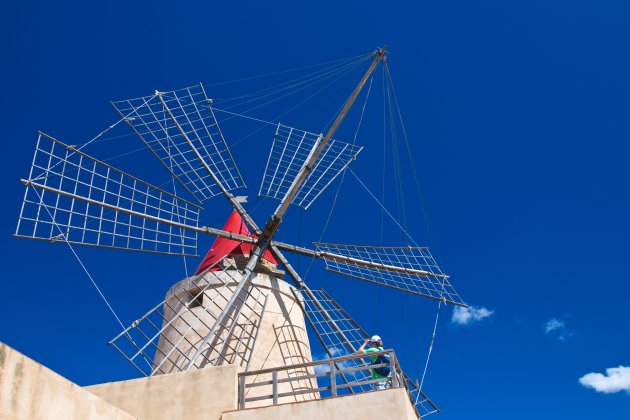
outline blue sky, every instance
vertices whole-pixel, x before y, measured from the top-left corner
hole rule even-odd
[[[627,332],[629,283],[625,265],[630,249],[629,145],[630,78],[629,31],[630,5],[621,1],[494,1],[391,2],[385,3],[346,2],[221,4],[155,1],[150,3],[22,2],[3,5],[1,32],[3,48],[1,100],[6,154],[0,169],[4,187],[0,235],[3,252],[0,340],[82,385],[131,378],[135,373],[106,342],[120,330],[66,246],[12,239],[23,193],[19,178],[27,176],[38,129],[73,144],[82,144],[117,119],[108,101],[205,82],[210,97],[220,98],[267,86],[267,78],[232,85],[211,84],[359,55],[387,42],[389,61],[418,172],[429,224],[425,220],[404,152],[401,161],[406,227],[418,243],[430,245],[466,302],[485,311],[454,315],[451,307],[441,311],[438,334],[424,388],[443,411],[439,418],[579,418],[622,419],[630,411],[628,392],[601,393],[579,383],[581,376],[630,365],[630,336]],[[386,347],[394,347],[411,377],[422,374],[436,309],[434,302],[328,274],[316,261],[306,278],[313,287],[325,287],[365,328],[384,337]],[[87,248],[76,249],[124,322],[129,323],[161,299],[170,285],[184,277],[182,259]],[[323,238],[330,241],[398,245],[404,242],[392,223],[381,225],[381,211],[351,176],[344,180],[332,220]],[[357,143],[366,147],[352,169],[375,191],[381,190],[382,165],[387,164],[386,204],[397,214],[391,148],[383,159],[382,104],[377,76]],[[278,235],[280,239],[305,244],[319,240],[338,182],[306,214],[292,208]],[[354,84],[350,77],[336,89],[288,115],[283,122],[319,132]],[[263,131],[233,146],[235,158],[249,186],[252,202],[273,133]],[[169,180],[146,150],[111,162],[156,184]],[[101,143],[89,152],[106,159],[142,146],[136,138],[128,136]],[[203,223],[219,227],[230,211],[219,196],[206,204]],[[236,143],[251,126],[226,123],[227,143]],[[337,137],[351,140],[358,116],[356,107]],[[253,213],[261,224],[274,204],[265,200]],[[278,103],[255,114],[269,120],[284,110]],[[293,260],[305,273],[309,261]],[[203,254],[211,239],[205,237],[199,251]]]

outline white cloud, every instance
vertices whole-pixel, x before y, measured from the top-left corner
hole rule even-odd
[[[330,347],[329,350],[333,357],[336,357],[342,354],[343,353],[345,353],[345,349],[337,347]]]
[[[478,307],[470,306],[466,308],[458,306],[454,308],[451,321],[456,324],[463,325],[467,325],[473,322],[479,321],[492,315],[495,312],[484,307]]]
[[[330,366],[327,364],[322,364],[318,365],[315,365],[314,368],[314,372],[316,373],[320,373],[329,372],[330,370]]]
[[[572,336],[573,334],[566,326],[565,322],[556,318],[552,318],[546,322],[543,327],[544,332],[548,335],[554,336],[561,341],[564,341]]]
[[[346,350],[344,348],[336,347],[331,347],[327,350],[329,350],[332,357],[336,357],[347,354]],[[316,354],[314,357],[314,361],[318,361],[323,360],[331,358],[330,357],[328,353],[319,353],[321,354]]]
[[[553,318],[548,321],[547,322],[544,327],[545,333],[549,333],[556,330],[560,330],[565,328],[565,322],[557,319]]]
[[[619,367],[606,369],[606,374],[596,373],[589,373],[581,377],[578,381],[585,387],[594,389],[598,392],[607,393],[614,393],[624,391],[630,394],[630,367],[620,366]]]
[[[330,372],[330,364],[320,364],[314,366],[314,372],[317,373],[325,373]],[[347,362],[337,362],[336,365],[338,369],[344,369],[350,367]]]

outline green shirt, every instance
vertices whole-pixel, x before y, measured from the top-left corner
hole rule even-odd
[[[363,353],[370,353],[379,352],[384,350],[383,347],[371,347],[363,350]],[[373,369],[369,370],[371,371],[372,379],[379,379],[386,378],[388,377],[379,374]],[[370,357],[371,364],[375,362],[378,356],[372,356],[374,357]]]

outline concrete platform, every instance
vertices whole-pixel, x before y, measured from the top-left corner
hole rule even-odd
[[[160,375],[132,380],[108,383],[85,387],[90,391],[104,400],[140,419],[155,420],[179,419],[194,420],[218,420],[222,418],[223,412],[237,408],[238,385],[238,368],[232,364],[227,366],[211,367],[197,370]]]
[[[134,420],[178,420],[249,420],[302,418],[307,419],[342,420],[377,418],[412,420],[417,418],[406,391],[401,388],[370,392],[346,396],[238,410],[238,367],[231,365],[205,368],[197,370],[102,384],[82,388],[0,342],[0,420]]]
[[[390,419],[405,420],[418,420],[405,389],[398,388],[339,397],[270,406],[226,412],[222,416],[221,420],[258,420],[311,419],[338,420]]]

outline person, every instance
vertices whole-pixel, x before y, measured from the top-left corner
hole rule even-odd
[[[388,365],[386,368],[380,368],[370,369],[372,378],[375,380],[380,379],[380,381],[374,384],[374,389],[379,390],[386,389],[390,387],[389,377],[391,373]],[[380,336],[374,335],[370,339],[366,339],[362,346],[358,349],[357,354],[365,354],[378,352],[384,350],[382,346],[382,340]],[[381,355],[370,357],[371,364],[379,364],[389,362],[389,357],[385,355]],[[370,343],[370,347],[366,349],[367,344]]]

